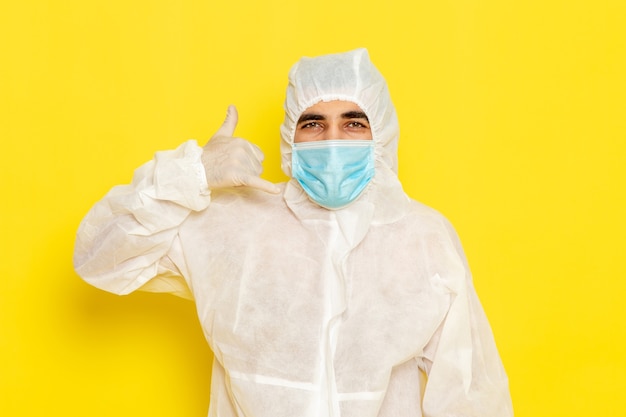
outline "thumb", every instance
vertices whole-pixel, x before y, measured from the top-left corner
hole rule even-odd
[[[216,133],[213,135],[214,137],[221,136],[225,136],[232,137],[238,122],[238,113],[236,107],[233,105],[229,105],[227,110],[227,114],[225,119],[223,123]]]

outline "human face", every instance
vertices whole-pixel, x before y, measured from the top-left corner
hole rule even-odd
[[[350,139],[353,140],[371,140],[372,136],[369,121],[362,109],[354,103],[348,101],[336,100],[334,101],[320,102],[310,107],[304,111],[297,122],[294,139],[295,143],[325,140]]]

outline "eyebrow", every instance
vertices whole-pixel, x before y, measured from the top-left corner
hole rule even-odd
[[[325,120],[326,118],[324,115],[315,113],[303,113],[298,120],[297,124],[308,121],[317,120]],[[369,121],[368,117],[364,112],[358,111],[347,111],[349,112],[342,113],[341,116],[342,119],[363,119]]]
[[[364,119],[368,121],[369,123],[369,120],[367,116],[364,112],[360,111],[350,111],[345,113],[344,113],[340,116],[345,119]]]
[[[327,119],[323,115],[314,113],[303,113],[298,120],[298,124],[302,123],[303,122],[315,120],[323,120]]]

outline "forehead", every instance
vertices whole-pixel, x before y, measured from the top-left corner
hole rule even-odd
[[[328,116],[339,115],[350,112],[363,112],[363,109],[355,103],[349,101],[337,100],[331,101],[323,101],[319,102],[308,108],[303,111],[303,114],[318,114]]]

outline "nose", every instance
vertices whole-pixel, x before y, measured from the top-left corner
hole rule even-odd
[[[340,139],[341,137],[341,132],[339,126],[335,124],[330,124],[324,132],[323,139],[324,140],[329,140]]]

